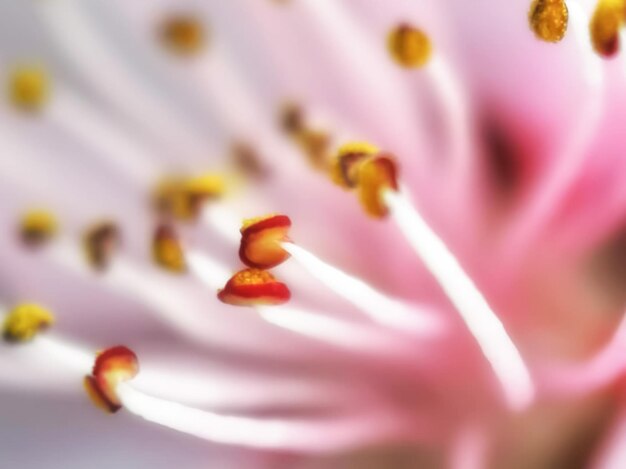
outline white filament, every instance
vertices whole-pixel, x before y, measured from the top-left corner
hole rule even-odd
[[[458,311],[469,330],[475,338],[487,360],[492,367],[503,388],[508,403],[512,409],[522,410],[532,402],[535,392],[534,385],[529,372],[519,352],[499,319],[453,255],[422,218],[405,194],[389,190],[384,192],[384,198],[390,209],[391,215],[410,244],[439,283],[446,294]]]
[[[435,316],[428,313],[422,307],[413,309],[379,292],[361,280],[350,275],[323,261],[307,250],[295,244],[283,241],[282,246],[293,258],[310,272],[315,277],[339,295],[349,301],[375,321],[388,327],[403,331],[431,334],[442,331],[442,322],[437,320]]]
[[[135,389],[128,383],[121,383],[117,388],[117,393],[124,407],[130,412],[154,423],[216,443],[237,445],[267,449],[291,450],[317,453],[334,452],[351,448],[371,441],[402,436],[397,426],[380,418],[361,416],[323,420],[269,419],[252,418],[224,415],[192,408],[181,404],[150,396]]]

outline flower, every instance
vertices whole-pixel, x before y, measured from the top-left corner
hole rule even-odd
[[[0,45],[7,83],[5,105],[0,108],[2,203],[0,298],[10,316],[32,302],[46,308],[45,324],[28,316],[28,342],[2,344],[0,370],[5,438],[0,455],[21,467],[134,466],[312,467],[622,467],[623,453],[623,412],[623,271],[624,163],[621,157],[624,59],[618,52],[624,8],[621,1],[514,0],[509,2],[409,1],[347,3],[328,0],[253,1],[193,3],[55,0],[2,6],[6,38]],[[109,418],[93,407],[81,383],[96,402],[117,415]]]

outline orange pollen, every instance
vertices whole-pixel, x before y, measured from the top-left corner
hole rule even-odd
[[[432,54],[432,45],[428,36],[422,31],[408,24],[401,24],[390,31],[387,40],[387,45],[389,53],[396,62],[403,67],[408,68],[416,68],[424,66],[429,60]]]
[[[218,297],[222,302],[233,305],[244,306],[275,305],[282,304],[289,300],[290,296],[290,292],[286,285],[277,281],[271,273],[261,269],[250,268],[237,272],[226,284],[224,288],[218,291]]]
[[[359,166],[358,177],[358,185],[357,190],[359,199],[366,212],[370,215],[376,218],[381,218],[388,215],[388,209],[383,199],[384,190],[398,190],[397,175],[397,167],[394,156],[387,154],[379,154],[369,158]]]
[[[137,357],[133,351],[124,346],[116,346],[107,349],[97,354],[92,373],[84,378],[84,385],[85,389],[93,403],[98,407],[109,413],[117,412],[121,407],[121,403],[115,389],[122,382],[127,381],[135,377],[139,370],[139,366]]]
[[[289,258],[289,254],[283,249],[280,243],[289,240],[287,235],[291,225],[291,220],[285,215],[274,214],[245,220],[240,231],[242,235],[240,245],[239,256],[243,263],[250,267],[261,269],[268,269],[280,264]]]
[[[569,14],[567,6],[564,0],[534,0],[530,8],[528,15],[529,24],[536,36],[543,41],[556,43],[562,40],[567,30]]]
[[[160,25],[158,34],[163,45],[172,52],[181,56],[190,56],[196,54],[202,50],[207,42],[205,29],[201,22],[194,16],[190,14],[177,14],[168,18]]]
[[[626,6],[625,0],[600,0],[597,5],[589,25],[590,33],[594,50],[602,56],[607,58],[615,56],[619,49],[619,36],[620,28],[624,25]]]
[[[330,167],[330,175],[333,182],[346,189],[351,189],[357,186],[358,182],[358,166],[369,157],[377,153],[378,149],[374,146],[365,142],[352,142],[344,145],[340,147],[332,161]]]

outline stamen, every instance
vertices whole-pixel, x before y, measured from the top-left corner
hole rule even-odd
[[[485,299],[445,245],[425,222],[405,195],[396,191],[387,190],[384,194],[384,198],[396,223],[425,265],[437,280],[448,297],[457,309],[468,328],[477,341],[483,353],[493,369],[503,388],[508,403],[512,409],[521,410],[527,407],[533,400],[535,393],[534,385],[529,372],[519,352],[498,317],[491,309]]]
[[[291,295],[287,286],[283,283],[277,281],[272,274],[264,270],[256,269],[246,269],[238,272],[228,280],[224,288],[218,291],[218,297],[222,302],[233,305],[244,306],[271,305],[277,305],[285,303],[289,300]]]
[[[3,337],[6,342],[27,342],[33,339],[38,333],[47,329],[55,323],[55,316],[48,310],[39,305],[30,303],[24,303],[13,308],[6,316],[3,325]]]
[[[626,12],[626,3],[622,0],[599,0],[593,15],[590,21],[589,28],[594,49],[596,52],[604,57],[609,58],[615,55],[619,49],[620,30],[624,24]]]
[[[164,215],[173,217],[182,221],[192,221],[197,219],[204,205],[207,201],[215,199],[223,195],[225,188],[225,184],[224,179],[221,175],[212,173],[208,173],[194,177],[182,177],[178,176],[170,177],[160,182],[154,192],[153,197],[155,206],[159,212]]]
[[[268,168],[262,163],[257,152],[254,147],[244,142],[237,142],[232,146],[231,155],[235,166],[238,171],[253,179],[261,180],[266,178],[270,172]]]
[[[165,19],[159,28],[158,33],[160,39],[163,45],[173,53],[183,56],[189,56],[197,54],[206,46],[207,40],[207,33],[203,24],[199,21],[197,17],[191,14],[175,14]]]
[[[395,160],[390,154],[379,154],[368,159],[358,166],[358,185],[357,190],[360,201],[366,212],[370,215],[377,218],[383,218],[389,213],[382,195],[385,191],[398,189],[397,180],[397,170]]]
[[[378,323],[406,333],[422,333],[426,335],[431,335],[442,330],[442,323],[433,316],[426,314],[423,308],[416,309],[408,307],[399,301],[393,299],[379,292],[361,280],[350,275],[323,261],[310,252],[299,246],[290,242],[283,242],[282,246],[292,257],[315,277],[340,296],[354,305]]]
[[[294,103],[288,103],[283,106],[280,115],[280,121],[281,127],[288,135],[293,136],[297,135],[299,132],[303,131],[306,126],[305,123],[305,115],[303,109],[298,105]]]
[[[23,215],[20,223],[19,232],[21,240],[28,246],[39,246],[50,240],[57,232],[58,228],[56,217],[51,212],[44,210],[30,210]]]
[[[22,110],[31,112],[38,111],[45,105],[49,98],[50,81],[46,70],[39,66],[34,66],[19,66],[13,70],[9,79],[9,92],[12,103],[18,108]]]
[[[87,262],[96,270],[101,271],[107,269],[112,257],[119,246],[120,242],[120,234],[118,228],[113,222],[108,221],[104,221],[96,224],[87,230],[83,237],[83,247]]]
[[[160,224],[155,231],[153,239],[153,257],[156,263],[162,267],[174,273],[181,273],[186,272],[187,268],[183,249],[176,233],[173,227],[167,224]]]
[[[387,47],[393,59],[400,65],[407,68],[416,68],[424,66],[428,61],[432,54],[432,45],[427,35],[422,31],[408,24],[404,23],[399,25],[390,31],[387,40]]]
[[[276,266],[285,261],[290,256],[282,247],[280,242],[288,240],[287,234],[291,226],[291,220],[286,215],[268,215],[266,216],[244,220],[241,230],[241,240],[239,252],[239,256],[242,262],[247,266],[259,269],[268,269]]]
[[[96,406],[110,413],[115,413],[122,407],[121,402],[117,393],[117,389],[120,383],[130,380],[137,375],[139,368],[137,357],[133,351],[124,346],[116,346],[107,349],[97,354],[91,375],[85,376],[84,381],[84,385],[89,397]]]
[[[397,421],[386,416],[369,415],[352,417],[335,417],[331,420],[312,421],[284,420],[268,420],[235,416],[222,415],[193,408],[145,394],[122,382],[118,387],[117,392],[125,409],[151,422],[216,443],[230,444],[269,449],[319,453],[344,451],[365,445],[369,442],[391,439],[405,439],[408,429]]]
[[[357,186],[358,180],[358,170],[359,166],[367,157],[375,155],[379,151],[377,147],[367,142],[353,142],[342,145],[338,150],[331,163],[330,172],[332,180],[339,186],[347,189],[351,189]]]
[[[536,36],[542,40],[555,43],[562,40],[567,30],[569,13],[567,6],[564,0],[534,0],[530,8],[528,16],[530,25]]]

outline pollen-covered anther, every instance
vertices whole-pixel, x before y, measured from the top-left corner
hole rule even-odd
[[[369,157],[376,154],[379,150],[372,144],[365,142],[352,142],[343,145],[339,148],[330,164],[330,175],[333,182],[342,187],[347,189],[351,189],[357,186],[358,180],[358,166]]]
[[[567,6],[564,0],[534,0],[531,5],[528,16],[530,27],[538,38],[547,42],[558,42],[562,40],[567,30],[569,14]]]
[[[380,153],[367,159],[359,165],[358,172],[358,185],[357,189],[359,199],[366,212],[370,215],[377,218],[382,218],[388,214],[388,208],[384,201],[384,191],[389,190],[398,190],[397,173],[397,165],[393,156],[386,153]]]
[[[244,306],[276,305],[284,303],[289,300],[291,295],[288,287],[284,284],[276,280],[273,275],[264,270],[251,268],[240,271],[230,278],[222,290],[218,290],[218,297],[222,302],[233,305]]]
[[[108,266],[120,243],[120,235],[118,227],[112,222],[108,221],[104,221],[94,225],[87,230],[83,237],[83,247],[87,262],[96,270],[105,270]]]
[[[242,236],[240,245],[239,256],[243,263],[250,267],[261,269],[268,269],[280,264],[289,258],[289,254],[281,247],[281,242],[290,240],[287,235],[291,225],[291,221],[289,216],[276,214],[245,220],[240,231]]]
[[[158,31],[160,40],[164,46],[172,52],[182,56],[190,56],[199,52],[204,48],[207,41],[207,34],[203,25],[199,19],[193,15],[189,14],[176,14],[165,19],[161,24]]]
[[[49,98],[50,80],[46,71],[42,67],[30,65],[32,66],[20,66],[14,69],[9,78],[9,94],[11,102],[18,108],[27,111],[38,111],[43,107]]]
[[[3,337],[6,342],[26,342],[31,340],[40,332],[47,329],[53,325],[55,321],[54,315],[48,310],[39,305],[30,303],[26,303],[15,306],[5,318],[3,325]]]
[[[39,246],[52,238],[56,233],[58,229],[57,219],[50,211],[36,209],[38,210],[31,210],[23,214],[19,224],[19,236],[23,243],[29,246]]]
[[[589,25],[592,42],[595,51],[599,54],[605,57],[612,57],[619,51],[619,40],[620,28],[624,25],[626,10],[626,2],[623,0],[600,0],[597,5]]]
[[[294,103],[287,103],[282,106],[280,117],[280,124],[283,130],[289,135],[295,135],[305,129],[305,115],[303,109],[298,105]]]
[[[234,143],[231,150],[231,154],[234,165],[238,171],[251,178],[259,180],[266,178],[269,174],[269,170],[262,162],[255,148],[247,143],[239,141]]]
[[[93,367],[92,374],[84,377],[84,387],[93,403],[98,407],[109,413],[116,413],[122,406],[116,391],[117,385],[122,382],[127,381],[135,377],[139,370],[139,366],[137,357],[133,351],[124,346],[114,346],[98,353]]]
[[[173,227],[167,224],[160,224],[155,230],[153,238],[153,258],[156,263],[162,267],[172,272],[179,273],[185,272],[187,269],[184,252],[183,248]]]
[[[424,66],[429,60],[432,54],[432,45],[428,36],[422,31],[408,24],[404,23],[395,27],[389,32],[387,40],[387,46],[390,54],[395,61],[400,65],[406,68],[416,68]]]
[[[207,201],[215,199],[223,195],[225,188],[225,183],[222,175],[211,173],[207,173],[194,177],[184,177],[176,176],[165,179],[156,187],[153,196],[155,207],[162,215],[170,216],[182,221],[192,221],[197,219],[204,205]]]

